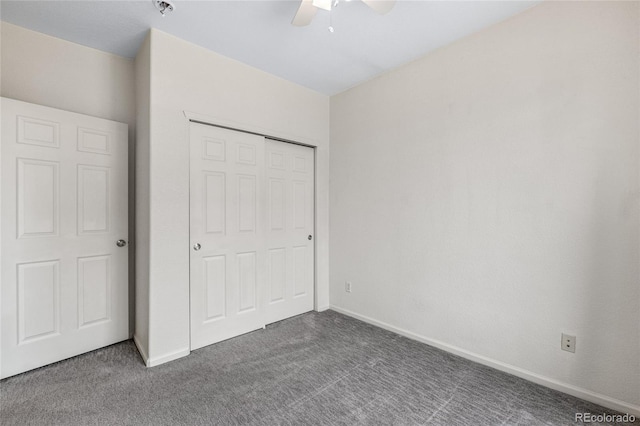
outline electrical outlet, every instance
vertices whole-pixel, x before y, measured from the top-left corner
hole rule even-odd
[[[562,333],[561,348],[562,350],[567,351],[573,353],[575,353],[576,345],[576,336],[574,336]]]
[[[345,284],[345,290],[347,293],[351,293],[352,291],[352,283],[350,281],[346,281]]]

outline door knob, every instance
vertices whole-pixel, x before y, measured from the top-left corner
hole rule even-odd
[[[309,235],[308,238],[308,240],[312,240],[312,235]]]
[[[117,247],[122,247],[126,246],[127,242],[123,239],[118,239],[116,243]]]
[[[201,248],[201,244],[199,243],[197,243],[193,245],[193,249],[196,251],[199,251]]]

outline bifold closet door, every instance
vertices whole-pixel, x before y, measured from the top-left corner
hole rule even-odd
[[[192,123],[190,129],[191,170],[190,175],[190,252],[191,344],[192,350],[264,327],[263,293],[265,272],[264,181],[264,137],[200,124]]]
[[[121,341],[129,338],[128,313],[127,128],[124,124],[3,98],[2,103],[2,144],[1,148],[2,172],[2,255],[1,296],[2,302],[1,376],[6,377]]]
[[[270,323],[312,310],[314,303],[314,152],[312,148],[265,139],[261,136],[192,122],[190,129],[191,168],[190,175],[190,244],[191,350],[259,329]]]

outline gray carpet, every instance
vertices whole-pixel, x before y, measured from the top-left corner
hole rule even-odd
[[[262,330],[195,351],[188,357],[150,369],[145,368],[132,342],[124,342],[4,380],[0,384],[0,421],[2,425],[390,425],[574,425],[575,412],[604,413],[603,408],[466,360],[331,311],[321,313],[309,313],[270,326]]]

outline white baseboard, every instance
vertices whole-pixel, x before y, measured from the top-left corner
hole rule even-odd
[[[332,308],[331,307],[330,305],[325,305],[321,307],[317,307],[316,311],[319,312],[323,312]]]
[[[450,345],[440,341],[428,338],[360,314],[332,305],[330,309],[343,314],[417,341],[436,347],[445,351],[513,375],[543,386],[574,396],[619,412],[631,414],[640,417],[640,406],[632,404],[553,379],[529,371],[521,368],[479,355],[461,348]]]
[[[148,364],[148,356],[145,349],[139,341],[136,334],[133,335],[133,340],[136,347],[146,366],[150,366]]]
[[[150,358],[147,354],[146,350],[138,339],[134,333],[133,339],[134,343],[144,362],[147,367],[152,367],[160,365],[174,360],[188,355],[191,353],[189,348],[179,350],[159,357],[154,358]]]
[[[152,367],[160,365],[189,355],[190,351],[189,347],[184,349],[182,349],[157,357],[153,358],[149,358],[147,362],[147,367]]]

